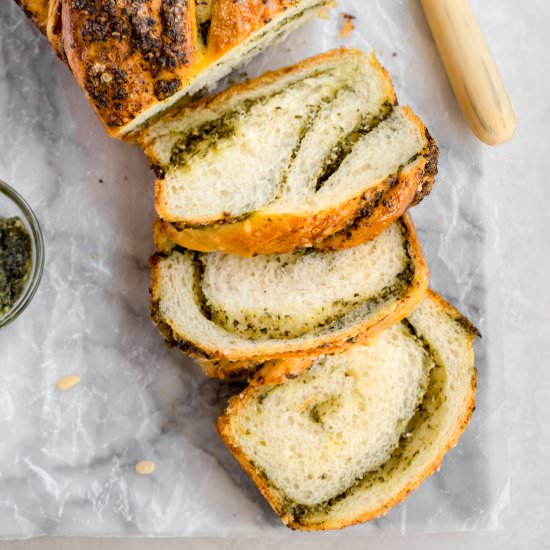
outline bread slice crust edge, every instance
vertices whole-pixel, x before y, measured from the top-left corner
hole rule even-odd
[[[46,36],[46,33],[48,21],[48,13],[50,0],[15,0],[16,4],[22,9],[25,14],[34,24],[42,34]]]

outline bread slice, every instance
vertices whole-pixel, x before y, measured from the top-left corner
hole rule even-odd
[[[131,139],[131,133],[151,118],[160,114],[180,100],[188,98],[215,85],[220,79],[270,45],[283,39],[290,32],[313,17],[333,0],[127,0],[123,1],[101,0],[17,0],[44,33],[49,22],[60,21],[57,29],[47,29],[47,35],[57,53],[65,60],[109,134],[115,137]]]
[[[285,524],[295,529],[308,530],[336,529],[378,517],[402,500],[439,466],[446,451],[457,443],[473,412],[476,381],[472,343],[478,332],[465,318],[430,290],[425,299],[406,320],[390,327],[366,344],[316,359],[289,359],[272,362],[259,371],[246,389],[232,400],[217,424],[221,438]]]
[[[311,245],[326,249],[350,246],[375,237],[431,189],[437,165],[438,150],[427,130],[410,108],[397,106],[391,81],[373,53],[339,49],[306,60],[292,67],[272,72],[166,115],[146,128],[137,138],[158,174],[155,190],[156,210],[170,239],[183,247],[203,251],[221,251],[242,255],[281,253]],[[356,242],[345,238],[351,228],[355,232]]]
[[[168,254],[156,254],[151,260],[151,280],[152,316],[168,343],[198,357],[228,361],[260,361],[291,355],[319,353],[348,346],[359,338],[366,338],[406,316],[421,299],[427,287],[428,272],[411,220],[405,218],[391,226],[377,238],[351,249],[332,251],[300,250],[293,253],[246,258],[220,253],[200,253],[177,248]]]

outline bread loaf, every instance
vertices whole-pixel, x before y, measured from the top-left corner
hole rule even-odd
[[[74,76],[109,133],[116,137],[126,137],[150,118],[161,113],[176,102],[211,87],[223,77],[269,45],[280,40],[329,4],[330,0],[181,0],[16,0],[50,41],[60,57],[66,60]]]

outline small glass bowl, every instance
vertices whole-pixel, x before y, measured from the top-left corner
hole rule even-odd
[[[31,239],[32,247],[31,261],[32,261],[31,269],[24,289],[14,305],[4,316],[0,316],[0,329],[6,326],[18,317],[30,302],[35,294],[40,282],[42,276],[44,264],[44,242],[42,232],[38,221],[33,211],[23,197],[13,188],[0,179],[0,217],[12,217],[17,216],[22,220]]]

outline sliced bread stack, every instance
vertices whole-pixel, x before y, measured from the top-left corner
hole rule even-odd
[[[472,343],[478,331],[462,316],[428,288],[428,270],[408,210],[430,191],[436,173],[438,150],[427,129],[409,107],[399,107],[389,77],[372,53],[339,49],[265,75],[169,113],[146,126],[137,138],[156,172],[154,241],[157,251],[151,260],[151,314],[167,343],[197,358],[207,376],[228,380],[249,380],[248,387],[232,399],[217,424],[220,436],[285,524],[295,529],[312,530],[339,528],[384,514],[438,467],[446,451],[457,442],[473,411],[475,384]]]
[[[191,103],[193,95],[213,86],[230,71],[334,2],[321,0],[16,0],[47,38],[60,58],[66,62],[110,135],[140,142],[156,172],[154,238],[157,251],[151,260],[151,313],[167,343],[197,358],[206,374],[215,378],[249,380],[248,387],[232,399],[217,425],[220,436],[285,524],[295,529],[314,530],[339,528],[384,514],[437,468],[447,450],[457,442],[473,411],[476,378],[471,347],[477,329],[428,288],[428,270],[407,210],[429,194],[437,170],[438,148],[426,128],[410,108],[399,106],[391,81],[373,54],[339,48]]]

